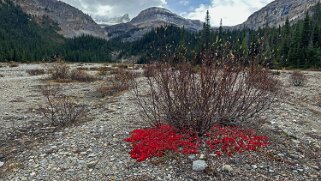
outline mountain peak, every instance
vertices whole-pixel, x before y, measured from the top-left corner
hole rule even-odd
[[[140,12],[142,13],[139,14],[154,13],[172,13],[171,11],[165,8],[157,7],[152,7],[148,8]]]

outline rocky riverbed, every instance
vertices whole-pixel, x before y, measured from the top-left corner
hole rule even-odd
[[[89,114],[85,121],[76,125],[62,128],[54,128],[37,110],[46,102],[38,87],[48,83],[48,75],[30,76],[25,70],[46,67],[41,64],[21,64],[17,67],[10,67],[3,64],[0,69],[0,180],[60,180],[158,180],[276,180],[321,180],[321,82],[321,72],[308,71],[304,72],[308,78],[307,84],[302,87],[294,87],[289,84],[288,79],[291,71],[283,71],[277,76],[282,82],[283,93],[278,102],[272,109],[265,112],[262,118],[264,123],[262,131],[270,137],[271,145],[258,153],[238,155],[231,158],[219,157],[212,155],[198,155],[186,156],[170,154],[161,158],[157,158],[138,163],[129,156],[130,146],[123,141],[133,129],[148,126],[140,120],[132,92],[128,91],[116,96],[101,98],[94,93],[96,89],[104,80],[87,83],[70,82],[62,84],[63,89],[70,94],[79,96],[89,109]],[[96,64],[73,64],[72,67],[96,67],[102,65]]]

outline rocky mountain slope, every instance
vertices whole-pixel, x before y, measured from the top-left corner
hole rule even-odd
[[[95,36],[95,37],[106,38],[106,34],[94,20],[89,16],[85,14],[81,11],[67,4],[60,1],[54,0],[11,0],[16,4],[20,6],[24,12],[36,18],[40,19],[44,17],[47,17],[57,23],[60,29],[59,33],[65,37],[71,38],[79,36],[83,34]]]
[[[185,27],[185,29],[192,31],[196,31],[201,30],[203,25],[201,21],[195,20],[186,19],[173,13],[167,9],[155,7],[153,7],[143,11],[140,13],[128,23],[123,23],[112,26],[105,26],[105,29],[112,38],[120,36],[127,34],[127,38],[125,40],[129,41],[133,41],[138,39],[148,32],[153,28],[154,28],[166,25],[174,25],[180,27]]]
[[[319,0],[275,0],[260,10],[251,15],[245,22],[241,24],[234,27],[234,28],[238,29],[246,27],[247,28],[253,29],[257,29],[260,27],[264,27],[268,25],[270,27],[277,27],[280,25],[284,25],[287,18],[292,22],[296,22],[296,21],[301,19],[304,18],[306,12],[309,11],[310,7],[311,7],[321,1]]]

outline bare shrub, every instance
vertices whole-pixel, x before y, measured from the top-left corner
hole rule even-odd
[[[195,69],[190,63],[181,63],[175,66],[165,63],[154,64],[152,76],[147,77],[147,91],[138,86],[144,83],[134,80],[132,81],[138,104],[142,111],[142,118],[153,125],[168,124],[172,125],[181,130],[186,129],[191,129],[197,132],[201,135],[208,131],[215,123],[219,123],[227,125],[243,123],[251,123],[265,110],[273,103],[278,91],[278,85],[271,74],[259,67],[253,65],[249,69],[239,64],[219,63],[203,63],[199,68],[198,73],[195,73]]]
[[[290,77],[290,81],[291,85],[296,86],[302,86],[306,83],[307,79],[306,77],[302,72],[298,71],[295,71],[291,73]]]
[[[103,66],[104,67],[99,67],[95,70],[98,71],[97,75],[100,76],[105,76],[109,73],[108,72],[112,70],[112,68],[111,67]]]
[[[30,69],[25,71],[27,72],[27,73],[32,76],[42,75],[46,73],[47,72],[43,69]]]
[[[122,64],[113,64],[112,67],[115,67],[121,69],[127,69],[130,67],[128,66],[130,65],[126,64],[120,63]]]
[[[98,80],[94,77],[95,76],[88,74],[85,70],[81,70],[75,69],[71,71],[70,76],[71,80],[83,82],[90,82]]]
[[[152,65],[148,66],[145,66],[143,70],[143,76],[149,78],[147,77],[152,77],[153,75],[153,69],[154,69]]]
[[[55,80],[62,80],[69,79],[70,68],[68,64],[63,60],[61,59],[57,59],[55,62],[50,64],[49,66],[48,73],[51,74],[51,78]]]
[[[61,93],[61,88],[58,86],[47,85],[42,87],[41,88],[42,93],[46,99],[46,106],[42,107],[41,111],[45,118],[53,124],[53,125],[58,126],[64,126],[76,123],[76,122],[81,120],[87,115],[88,111],[85,106],[84,104],[80,104],[78,99],[77,97],[69,96],[66,95]]]
[[[116,94],[117,92],[117,91],[113,86],[109,85],[102,85],[96,89],[96,91],[100,96],[101,97],[112,96]]]
[[[78,67],[77,70],[81,70],[88,71],[91,69],[87,67]]]
[[[116,73],[115,71],[113,76],[110,80],[110,81],[113,87],[118,90],[121,91],[127,90],[131,88],[131,80],[137,77],[139,75],[129,71],[127,71],[123,69],[117,69]]]
[[[9,61],[8,66],[12,68],[17,67],[20,65],[16,62],[10,62]]]
[[[113,76],[108,79],[107,80],[106,84],[104,84],[97,88],[96,91],[99,94],[103,97],[108,96],[113,96],[121,92],[128,90],[132,88],[131,80],[135,79],[137,76],[138,75],[129,71],[125,71],[124,69],[116,69],[113,75]]]

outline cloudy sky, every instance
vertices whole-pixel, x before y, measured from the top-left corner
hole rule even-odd
[[[127,13],[132,18],[136,16],[140,11],[149,7],[164,7],[169,9],[175,13],[187,18],[193,19],[204,20],[206,10],[210,10],[211,22],[212,26],[218,26],[221,18],[223,19],[223,25],[234,25],[239,24],[245,21],[249,15],[263,7],[274,0],[60,0],[78,8],[79,9],[95,18],[96,17],[100,18],[105,17],[116,17],[121,16]]]

